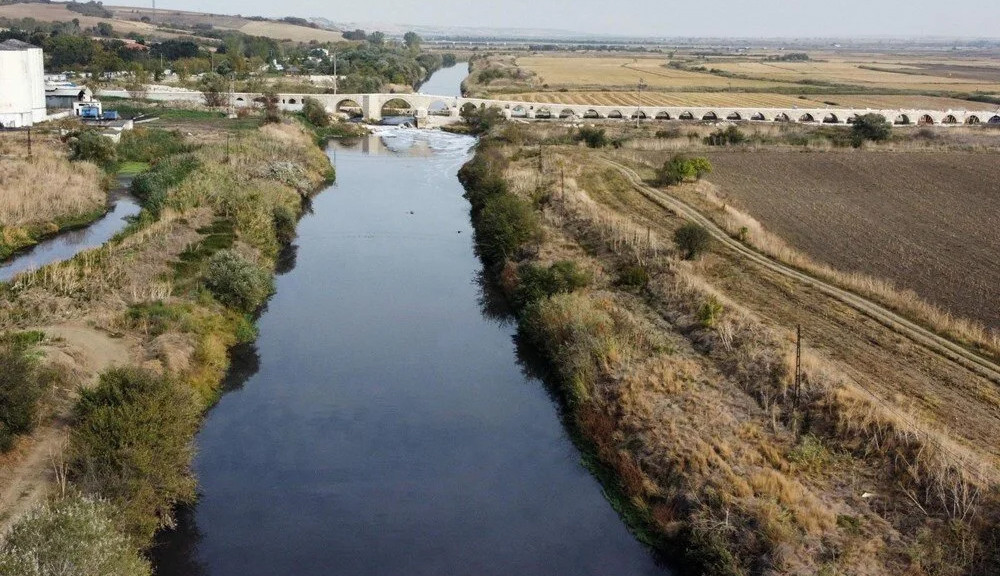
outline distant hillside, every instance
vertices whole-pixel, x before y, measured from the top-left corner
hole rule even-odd
[[[0,5],[0,16],[13,19],[32,18],[41,21],[70,21],[78,18],[82,27],[93,27],[102,22],[110,23],[119,34],[136,33],[148,38],[165,39],[195,35],[210,30],[233,30],[247,34],[297,42],[334,42],[344,39],[339,32],[309,26],[307,21],[301,20],[302,24],[237,16],[208,14],[195,12],[118,6],[103,6],[114,15],[110,18],[87,15],[68,9],[66,3],[18,3]]]

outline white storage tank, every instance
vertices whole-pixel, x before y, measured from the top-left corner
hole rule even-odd
[[[5,127],[19,127],[28,126],[45,119],[44,67],[42,49],[21,41],[11,39],[0,43],[0,123]]]

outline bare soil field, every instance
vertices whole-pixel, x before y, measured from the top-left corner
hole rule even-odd
[[[1000,183],[996,178],[996,155],[959,152],[849,152],[811,153],[776,151],[751,152],[713,152],[708,155],[715,169],[709,180],[720,188],[718,193],[762,222],[764,226],[816,259],[840,269],[886,278],[949,310],[997,329],[1000,325],[1000,266],[996,265],[996,254],[1000,252]]]

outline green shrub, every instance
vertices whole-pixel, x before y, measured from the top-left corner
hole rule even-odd
[[[482,255],[487,261],[498,262],[511,256],[522,246],[540,235],[540,225],[536,215],[530,204],[510,194],[503,194],[488,198],[477,219],[477,244]]]
[[[585,287],[590,284],[591,280],[590,274],[573,261],[559,261],[547,267],[530,264],[522,264],[518,269],[518,285],[515,297],[515,303],[520,309],[538,300],[561,293],[569,293]]]
[[[159,214],[166,202],[169,190],[178,185],[192,172],[199,166],[199,161],[192,155],[181,155],[167,158],[159,162],[150,170],[135,177],[131,185],[131,191],[140,201],[143,207],[155,216]]]
[[[48,379],[41,373],[36,360],[31,354],[28,344],[13,336],[0,341],[0,452],[6,452],[10,450],[17,435],[30,433],[37,423],[40,402],[49,386]]]
[[[656,138],[665,139],[672,139],[679,138],[683,135],[681,129],[676,127],[675,127],[662,130],[658,130],[655,134]]]
[[[123,161],[154,163],[173,155],[190,152],[193,147],[185,143],[182,135],[177,131],[169,131],[160,129],[140,128],[123,132],[117,148],[118,158]]]
[[[102,374],[98,387],[83,390],[75,410],[75,419],[70,448],[72,456],[70,468],[71,479],[86,492],[111,500],[120,510],[119,519],[122,530],[141,544],[147,543],[158,529],[172,524],[174,509],[178,503],[191,502],[195,499],[195,482],[189,471],[193,450],[192,441],[198,425],[198,409],[192,391],[171,379],[137,368],[116,368]]]
[[[736,145],[741,144],[747,141],[747,137],[735,126],[730,126],[724,129],[719,129],[708,136],[703,140],[706,145],[713,146],[719,146]]]
[[[302,99],[303,106],[302,113],[308,122],[314,126],[319,127],[327,127],[330,123],[330,118],[324,105],[317,99],[310,97],[306,97]]]
[[[277,238],[282,244],[287,244],[293,241],[296,236],[297,217],[293,209],[284,204],[279,204],[274,207],[273,214],[273,220]]]
[[[711,328],[715,326],[724,310],[723,306],[715,296],[709,296],[699,309],[697,317],[700,324],[706,328]]]
[[[610,142],[606,134],[606,130],[592,127],[581,127],[576,136],[576,140],[585,142],[589,148],[602,148],[608,145]]]
[[[68,142],[71,150],[70,159],[76,161],[90,161],[109,171],[113,170],[118,160],[115,145],[110,138],[103,136],[95,130],[86,129],[71,135]]]
[[[7,536],[5,545],[0,554],[0,576],[147,576],[151,574],[151,567],[132,545],[128,538],[117,531],[112,520],[113,511],[107,504],[78,496],[70,496],[35,509],[16,524]]]
[[[640,289],[644,288],[649,284],[650,276],[645,267],[638,265],[623,267],[619,272],[617,284],[622,287],[634,289]]]
[[[698,224],[692,223],[686,223],[674,232],[674,241],[677,246],[684,254],[684,259],[691,260],[695,258],[709,247],[711,240],[711,236],[708,230]]]
[[[891,137],[892,130],[892,126],[883,115],[871,113],[857,117],[852,128],[852,139],[855,147],[859,147],[865,141],[870,141],[879,142],[887,140]]]
[[[712,167],[710,163],[707,159],[702,157],[688,158],[682,155],[676,155],[669,160],[664,165],[657,173],[657,179],[660,185],[674,185],[686,181],[698,180],[712,171]]]
[[[245,313],[251,313],[258,309],[273,292],[273,281],[270,273],[234,250],[222,250],[215,253],[209,261],[205,284],[217,299],[227,306]]]
[[[503,173],[509,163],[498,148],[490,146],[483,146],[477,151],[476,155],[459,170],[458,177],[466,191],[465,196],[472,206],[473,214],[477,214],[483,207],[488,199],[495,196],[506,194],[507,186]]]

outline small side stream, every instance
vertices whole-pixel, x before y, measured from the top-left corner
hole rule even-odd
[[[98,220],[84,227],[63,232],[41,242],[27,250],[0,264],[0,282],[7,282],[20,273],[42,267],[46,265],[70,259],[80,252],[101,246],[127,226],[129,218],[138,214],[141,210],[138,201],[128,193],[132,178],[120,177],[118,187],[110,193],[108,203],[110,210]]]

